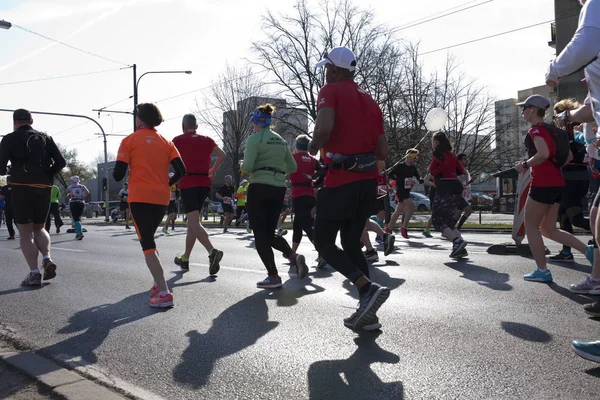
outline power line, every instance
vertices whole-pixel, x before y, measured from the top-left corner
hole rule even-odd
[[[66,146],[72,146],[86,142],[88,142],[92,140],[96,140],[102,138],[100,137],[95,137],[91,138],[77,142],[73,143],[65,144],[62,145]]]
[[[0,86],[12,85],[16,84],[36,82],[43,81],[59,79],[91,75],[96,74],[119,71],[124,68],[115,69],[96,71],[90,72],[58,76],[27,80],[19,81],[6,82],[0,83]]]
[[[573,17],[580,14],[574,14],[572,15],[566,16],[558,19],[554,19],[538,23],[507,31],[483,37],[460,43],[430,51],[419,54],[421,55],[425,55],[461,46],[489,39],[523,30],[542,25]]]
[[[60,134],[71,130],[86,124],[90,121],[86,121],[81,123],[80,123],[74,126],[58,132],[52,134],[51,136],[54,137]]]
[[[123,66],[130,67],[130,65],[108,58],[82,49],[55,39],[49,37],[21,26],[15,24],[11,25],[24,31],[41,37],[45,39],[83,53],[88,55],[118,64]]]

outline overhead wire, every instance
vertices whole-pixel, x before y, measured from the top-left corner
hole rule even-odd
[[[117,69],[113,69],[96,71],[90,72],[65,75],[49,77],[34,79],[18,81],[4,82],[0,82],[0,86],[12,85],[17,84],[45,81],[59,79],[91,75],[119,71],[123,68],[119,68]]]

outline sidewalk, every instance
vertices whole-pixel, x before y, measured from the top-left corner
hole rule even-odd
[[[34,379],[27,377],[8,365],[4,361],[0,361],[0,399],[20,400],[59,399],[59,397],[52,394],[51,390],[41,387]],[[6,349],[0,348],[0,352],[4,352]]]

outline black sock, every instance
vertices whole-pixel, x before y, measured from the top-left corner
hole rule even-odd
[[[357,290],[359,290],[359,294],[364,294],[368,292],[372,285],[372,281],[371,283],[370,281],[364,285],[360,288]]]
[[[461,229],[462,226],[466,221],[468,217],[466,217],[463,215],[462,215],[459,220],[457,225],[457,229]]]

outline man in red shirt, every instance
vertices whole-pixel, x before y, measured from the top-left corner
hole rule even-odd
[[[388,153],[387,141],[385,136],[381,109],[368,93],[354,82],[356,58],[353,52],[345,47],[335,47],[316,66],[325,68],[326,85],[321,88],[317,101],[318,114],[315,123],[313,139],[309,147],[310,154],[315,155],[323,148],[324,164],[328,168],[324,182],[324,188],[319,191],[317,199],[315,246],[322,257],[334,268],[350,280],[359,290],[359,307],[352,316],[344,320],[344,325],[352,329],[374,330],[380,328],[376,312],[389,296],[390,290],[370,281],[368,264],[361,250],[360,241],[365,224],[372,211],[376,199],[378,170],[375,159],[386,160]],[[341,236],[342,251],[335,243],[338,231]],[[368,166],[358,172],[353,166]],[[349,162],[353,158],[359,158],[363,158],[357,162]]]
[[[219,148],[212,138],[195,133],[198,127],[195,116],[187,113],[183,118],[182,125],[183,134],[174,138],[173,142],[177,148],[186,167],[187,173],[179,182],[180,194],[187,217],[187,223],[186,248],[184,254],[178,254],[175,258],[175,264],[179,265],[183,271],[189,271],[189,259],[193,248],[197,239],[204,246],[209,253],[209,272],[212,276],[217,273],[220,267],[219,263],[223,256],[223,252],[214,248],[211,243],[208,234],[200,222],[200,212],[203,207],[205,200],[211,191],[211,179],[215,176],[216,172],[226,158],[226,154]],[[212,153],[218,157],[211,169],[210,161]]]

